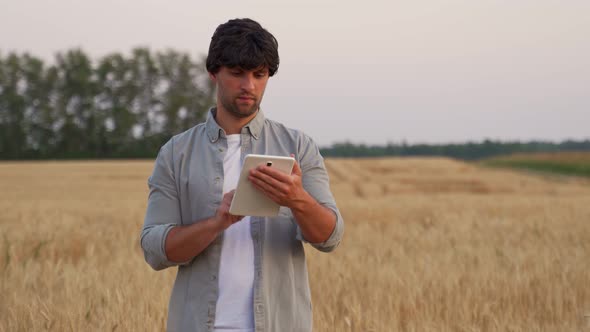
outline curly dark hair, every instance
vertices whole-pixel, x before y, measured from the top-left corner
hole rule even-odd
[[[230,68],[237,67],[247,70],[252,70],[264,66],[268,67],[269,72],[269,76],[273,76],[277,71],[279,66],[278,42],[274,36],[266,30],[257,22],[251,19],[245,18],[241,19],[233,19],[223,24],[219,25],[212,36],[206,63],[206,67],[209,72],[214,74],[218,72],[223,65]]]

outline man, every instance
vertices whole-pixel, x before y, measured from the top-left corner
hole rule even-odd
[[[277,72],[279,63],[278,44],[275,38],[255,21],[248,19],[235,19],[219,26],[212,37],[207,60],[207,70],[217,89],[216,107],[212,108],[206,121],[174,137],[161,148],[149,181],[150,192],[145,220],[141,235],[141,245],[147,262],[156,270],[178,265],[178,270],[169,305],[168,331],[310,331],[312,326],[311,301],[304,251],[302,241],[322,251],[332,251],[340,242],[343,232],[343,221],[329,189],[328,176],[317,146],[304,134],[267,119],[259,108],[268,79]],[[246,217],[230,215],[229,209],[244,157],[248,153],[291,156],[297,160],[291,174],[284,174],[264,165],[250,172],[249,179],[257,189],[282,206],[277,217]]]

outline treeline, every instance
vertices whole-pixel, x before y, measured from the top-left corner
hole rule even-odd
[[[575,141],[569,140],[559,143],[538,141],[526,142],[503,142],[497,141],[485,140],[480,143],[471,142],[460,144],[447,144],[435,145],[421,144],[409,145],[405,143],[397,144],[390,143],[384,146],[347,143],[340,143],[332,145],[332,147],[322,149],[322,155],[332,157],[372,157],[395,156],[444,156],[461,159],[470,160],[480,159],[488,157],[518,153],[545,152],[580,151],[590,151],[590,140]]]
[[[206,73],[204,57],[195,61],[189,55],[170,50],[163,52],[153,52],[146,48],[136,48],[128,55],[113,53],[94,61],[79,48],[58,54],[51,65],[29,54],[0,54],[0,160],[16,159],[119,158],[153,158],[161,145],[171,137],[205,120],[206,112],[215,102],[215,90]],[[487,140],[481,143],[434,145],[419,144],[411,145],[403,143],[380,146],[346,143],[340,143],[321,149],[324,156],[332,157],[426,156],[435,155],[466,159],[478,159],[490,156],[523,152],[590,151],[590,141],[568,141],[561,143],[539,142],[496,142]]]
[[[196,61],[189,56],[172,50],[154,53],[145,48],[136,48],[128,55],[114,53],[93,61],[81,50],[77,49],[56,55],[54,63],[48,64],[36,57],[26,54],[0,54],[0,159],[87,158],[154,157],[160,146],[170,137],[203,121],[207,110],[214,102],[214,88],[207,76],[203,59]]]

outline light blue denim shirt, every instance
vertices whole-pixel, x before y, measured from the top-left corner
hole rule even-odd
[[[218,236],[204,251],[189,261],[181,263],[170,262],[165,253],[165,239],[171,228],[178,225],[187,225],[213,216],[222,199],[223,177],[223,161],[227,146],[226,135],[214,119],[215,109],[211,109],[206,121],[172,138],[161,148],[148,184],[150,189],[146,214],[140,240],[146,262],[156,270],[178,265],[178,271],[170,299],[167,326],[169,331],[212,331],[215,320],[216,304],[218,296],[218,274],[220,262],[223,235]],[[311,298],[303,242],[306,242],[290,210],[281,206],[279,216],[269,218],[251,217],[251,234],[254,246],[254,257],[255,272],[253,305],[255,332],[312,331]],[[305,190],[321,204],[334,212],[337,218],[336,227],[327,241],[323,243],[310,243],[316,249],[327,252],[334,250],[341,240],[344,227],[343,220],[329,188],[329,181],[323,159],[316,144],[305,134],[268,119],[259,111],[255,118],[241,130],[241,158],[250,153],[288,156],[293,153],[302,170],[302,180]]]

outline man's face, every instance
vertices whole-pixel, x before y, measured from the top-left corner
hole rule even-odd
[[[253,70],[245,70],[238,67],[230,68],[224,66],[215,74],[210,74],[211,79],[217,84],[217,104],[218,108],[222,107],[228,114],[238,118],[246,118],[254,114],[259,108],[269,77],[268,68],[263,67]]]

